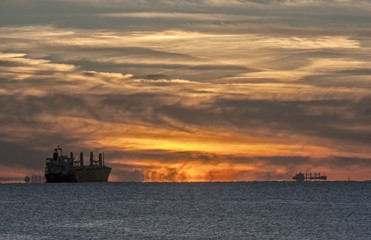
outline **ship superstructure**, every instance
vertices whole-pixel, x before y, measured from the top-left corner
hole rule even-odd
[[[84,164],[83,154],[81,151],[79,160],[75,160],[74,154],[71,152],[69,156],[63,154],[62,148],[59,146],[53,150],[53,158],[46,158],[45,176],[46,182],[107,182],[109,175],[111,171],[111,167],[105,166],[104,159],[104,154],[100,153],[99,154],[98,160],[94,160],[93,152],[90,152],[90,164],[86,166]]]

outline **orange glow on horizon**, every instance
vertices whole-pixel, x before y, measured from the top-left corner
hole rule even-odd
[[[206,162],[194,160],[190,161],[177,161],[165,162],[148,160],[146,161],[125,161],[125,164],[129,164],[142,170],[144,175],[144,181],[149,182],[197,182],[220,181],[240,181],[244,179],[238,177],[238,174],[242,172],[249,172],[254,171],[256,167],[251,164],[234,164],[226,161],[212,162]],[[116,163],[121,163],[117,161]]]
[[[95,140],[94,143],[103,147],[107,147],[116,149],[132,151],[149,150],[157,150],[175,152],[175,151],[198,152],[207,152],[215,154],[242,156],[250,157],[257,156],[287,156],[293,153],[297,155],[306,156],[315,151],[318,155],[325,155],[328,150],[325,146],[307,146],[303,150],[303,145],[299,143],[295,144],[288,144],[283,141],[277,142],[275,138],[268,139],[241,132],[240,133],[221,128],[221,129],[194,128],[190,127],[182,130],[177,129],[153,127],[149,126],[131,125],[120,125],[112,126],[112,133]]]
[[[134,160],[130,161],[117,161],[111,161],[117,165],[124,164],[130,164],[131,168],[143,173],[143,182],[225,182],[248,181],[292,181],[294,174],[300,171],[305,172],[321,172],[322,175],[328,175],[328,181],[347,181],[349,179],[353,181],[363,181],[369,178],[369,173],[367,169],[357,168],[352,171],[347,171],[339,167],[320,167],[314,168],[310,165],[301,165],[302,169],[288,169],[287,166],[278,166],[261,163],[234,163],[227,160],[222,160],[211,162],[206,162],[202,160],[180,160],[167,162],[150,160],[138,161]],[[116,181],[121,177],[113,175],[109,180]]]

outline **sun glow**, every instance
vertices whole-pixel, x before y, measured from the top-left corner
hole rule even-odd
[[[234,164],[224,160],[213,162],[189,160],[178,160],[165,163],[161,161],[146,160],[148,161],[125,161],[125,164],[131,164],[132,166],[142,170],[144,175],[144,181],[151,182],[194,182],[217,181],[234,181],[247,180],[240,178],[241,172],[248,172],[253,171],[257,168],[252,164]],[[115,163],[120,164],[117,160]]]

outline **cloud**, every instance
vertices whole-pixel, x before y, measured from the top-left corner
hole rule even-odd
[[[145,1],[63,0],[50,2],[40,1],[4,1],[0,3],[0,105],[0,146],[8,157],[0,165],[13,169],[42,169],[43,159],[56,144],[61,144],[70,151],[101,150],[107,152],[108,162],[114,166],[112,181],[224,181],[289,179],[297,170],[310,171],[316,169],[329,172],[339,179],[351,168],[366,180],[370,152],[369,148],[371,136],[370,113],[371,87],[369,73],[370,54],[369,25],[371,5],[368,1],[357,2],[349,1],[212,1]]]
[[[125,12],[121,13],[111,13],[101,14],[102,17],[125,18],[145,18],[157,19],[161,18],[166,19],[184,19],[188,21],[192,20],[197,22],[202,21],[239,21],[247,19],[248,20],[260,20],[264,19],[263,17],[253,16],[255,17],[250,16],[240,15],[229,15],[225,14],[195,13],[173,12]]]
[[[180,79],[154,80],[132,78],[121,74],[89,72],[68,65],[51,63],[46,61],[28,59],[22,54],[4,54],[2,62],[12,63],[13,67],[9,70],[2,73],[4,78],[9,80],[3,84],[4,94],[2,98],[5,112],[3,116],[5,120],[13,116],[20,123],[28,123],[40,121],[39,115],[53,123],[52,116],[63,112],[65,118],[82,118],[111,123],[134,123],[176,127],[183,126],[247,129],[272,129],[274,134],[275,129],[306,136],[314,136],[337,141],[342,140],[367,144],[369,132],[362,130],[358,131],[354,129],[348,130],[343,128],[350,122],[360,126],[366,126],[369,119],[367,104],[369,100],[370,92],[366,90],[326,89],[298,85],[291,88],[284,84],[240,84],[232,85],[228,84],[198,83]],[[23,72],[25,65],[28,69],[28,75]],[[282,95],[276,94],[277,90],[281,91]],[[16,116],[26,116],[20,119]],[[53,83],[51,87],[46,84]],[[24,106],[19,109],[18,105]]]
[[[0,30],[3,34],[1,47],[9,52],[22,50],[32,58],[47,59],[56,63],[68,63],[72,65],[79,65],[85,69],[94,71],[130,73],[136,76],[142,76],[154,74],[164,74],[170,77],[195,81],[217,81],[239,77],[251,81],[270,79],[270,81],[295,81],[309,78],[321,74],[327,74],[331,71],[343,69],[362,68],[368,61],[366,56],[357,59],[361,46],[361,42],[350,37],[342,36],[281,37],[248,33],[240,34],[221,34],[180,31],[150,32],[117,32],[82,30],[75,29],[61,30],[50,27],[36,27],[4,28]],[[44,37],[40,40],[37,34]]]

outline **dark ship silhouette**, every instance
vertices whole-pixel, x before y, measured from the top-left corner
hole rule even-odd
[[[63,155],[62,149],[59,145],[58,147],[54,149],[53,156],[52,158],[46,158],[45,176],[46,182],[107,182],[111,169],[110,167],[105,166],[104,161],[104,154],[99,153],[99,160],[94,160],[92,151],[90,154],[90,165],[85,167],[83,160],[83,152],[80,153],[80,159],[76,161],[72,152],[71,151],[70,156]]]
[[[300,172],[294,176],[293,179],[297,181],[297,182],[310,181],[314,180],[315,181],[327,180],[327,176],[321,176],[320,172],[318,173],[314,173],[314,177],[312,174],[313,173],[305,173],[305,175],[302,173]]]

